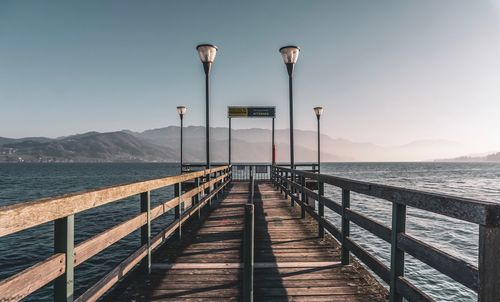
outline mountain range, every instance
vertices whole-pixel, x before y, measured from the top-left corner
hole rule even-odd
[[[37,137],[15,138],[0,137],[0,162],[175,162],[179,161],[180,147],[180,129],[176,125],[138,132],[126,130],[105,133],[91,132],[56,138]],[[339,138],[334,139],[326,135],[321,135],[322,161],[423,161],[438,158],[454,158],[467,153],[464,146],[455,142],[443,140],[423,140],[397,146],[382,146],[371,143],[361,143]],[[232,162],[269,162],[271,158],[271,131],[267,129],[254,128],[250,129],[232,129]],[[205,128],[200,126],[184,127],[184,162],[205,162]],[[317,136],[315,131],[294,130],[296,162],[310,162],[316,160]],[[211,128],[211,161],[216,162],[226,162],[228,157],[228,128]],[[275,140],[277,148],[277,162],[289,162],[289,129],[280,129],[275,131]]]
[[[453,162],[500,162],[500,152],[496,152],[494,153],[489,154],[473,155],[468,155],[447,159],[442,159],[436,161]]]

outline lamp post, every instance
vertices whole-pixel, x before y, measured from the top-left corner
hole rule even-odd
[[[275,137],[275,119],[273,116],[272,121],[272,165],[276,165],[276,154]]]
[[[229,127],[228,140],[228,148],[229,146],[228,155],[228,164],[231,165],[231,134],[231,117],[229,117],[228,120],[229,120],[229,124],[228,129]]]
[[[286,66],[289,77],[289,103],[290,125],[290,161],[291,169],[294,169],[294,146],[293,123],[293,73],[294,67],[297,61],[300,50],[300,48],[296,46],[287,46],[280,48],[279,53],[281,53],[283,59]]]
[[[323,107],[315,107],[314,110],[315,113],[317,118],[317,157],[318,173],[320,173],[320,131],[320,118],[323,112]]]
[[[318,165],[317,170],[318,176],[319,176],[320,172],[320,163],[321,165],[320,156],[320,118],[323,112],[323,107],[315,107],[314,110],[315,114],[317,118],[317,163]],[[324,195],[324,187],[323,183],[319,181],[318,177],[318,193],[319,197]],[[323,203],[319,202],[318,203],[318,214],[320,217],[324,217],[324,207]],[[319,223],[318,230],[318,235],[320,238],[324,238],[324,234],[325,234],[323,226]]]
[[[177,111],[179,115],[180,119],[180,171],[182,174],[183,170],[183,118],[186,112],[187,112],[187,108],[184,106],[177,106]]]
[[[201,44],[196,47],[198,52],[200,59],[203,64],[205,74],[206,94],[206,168],[209,169],[210,167],[210,142],[209,144],[210,139],[209,106],[209,75],[211,68],[212,64],[214,61],[218,48],[211,44]]]

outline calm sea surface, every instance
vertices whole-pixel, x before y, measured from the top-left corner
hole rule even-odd
[[[170,164],[0,164],[0,206],[100,187],[176,174],[179,168]],[[500,163],[343,163],[322,165],[322,172],[330,174],[360,180],[368,181],[491,201],[500,203]],[[439,215],[431,215],[415,209],[408,209],[407,231],[422,240],[476,265],[478,250],[478,226]],[[5,278],[50,256],[53,248],[53,224],[49,223],[38,227],[0,238],[0,280]],[[407,255],[405,274],[420,288],[439,301],[475,301],[476,297],[474,293],[431,268]],[[133,197],[76,215],[75,228],[76,244],[139,213],[139,197]],[[134,232],[121,241],[76,268],[75,277],[76,297],[141,245],[139,232]],[[389,202],[352,193],[351,207],[389,226],[391,209]],[[390,245],[357,227],[351,226],[352,235],[358,243],[388,264]],[[171,197],[173,193],[170,188],[152,192],[152,206]],[[52,300],[51,287],[46,287],[30,297],[27,301],[41,301]],[[170,214],[153,223],[153,235],[173,219]],[[339,200],[340,190],[326,186],[325,193],[335,200]],[[340,223],[338,215],[327,210],[326,214],[338,227]]]

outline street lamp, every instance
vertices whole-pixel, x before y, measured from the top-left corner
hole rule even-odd
[[[319,181],[320,167],[321,162],[320,159],[320,118],[324,110],[323,107],[315,107],[314,110],[315,114],[317,118],[317,160],[318,168],[317,166],[318,180],[318,195],[323,197],[324,193],[324,183]],[[318,202],[318,214],[320,217],[324,217],[324,206],[322,203]],[[318,235],[320,238],[324,238],[324,229],[322,225],[320,225],[322,224],[318,225]]]
[[[315,113],[317,118],[317,159],[318,169],[318,173],[320,173],[320,118],[323,112],[323,107],[315,107],[314,110]]]
[[[177,106],[177,111],[179,115],[180,119],[180,166],[181,174],[183,171],[183,118],[186,112],[187,112],[187,108],[184,106]]]
[[[206,168],[209,169],[210,167],[210,146],[209,142],[210,138],[209,107],[209,75],[211,68],[212,64],[214,61],[218,48],[211,44],[201,44],[196,47],[198,52],[200,59],[203,64],[205,74],[206,90]]]
[[[287,46],[280,48],[279,52],[280,52],[283,58],[284,62],[286,66],[289,77],[289,102],[290,124],[290,161],[291,169],[294,169],[294,148],[293,125],[293,84],[292,80],[294,67],[297,61],[300,50],[300,48],[296,46]]]

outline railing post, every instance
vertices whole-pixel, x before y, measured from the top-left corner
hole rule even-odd
[[[217,200],[221,200],[220,199],[222,193],[222,190],[219,190],[217,193]],[[217,181],[217,188],[220,188],[222,184],[222,180],[218,180],[220,181]],[[220,170],[222,171],[217,172],[216,177],[219,177],[223,175],[222,172],[224,171]]]
[[[301,202],[301,218],[305,218],[306,214],[306,212],[305,208],[307,204],[306,202],[306,198],[305,189],[304,191],[306,179],[304,176],[299,176],[301,188],[301,198],[300,196]]]
[[[254,257],[254,204],[245,204],[245,218],[244,241],[244,257],[243,288],[243,299],[245,302],[249,302],[253,301],[253,285]]]
[[[275,184],[276,188],[279,188],[279,172],[277,168],[278,167],[274,167],[274,174]]]
[[[318,235],[320,238],[324,238],[325,234],[324,228],[322,224],[322,220],[324,219],[324,205],[321,199],[324,195],[324,183],[319,181],[319,178],[318,180],[318,214],[320,218],[318,222]]]
[[[215,191],[219,186],[219,182],[217,181],[213,183],[215,184],[214,185],[213,190]],[[218,190],[216,194],[215,192],[214,198],[215,200],[219,200],[219,192]],[[218,175],[219,177],[219,172],[215,172],[214,175],[214,179],[217,179]]]
[[[209,184],[208,186],[205,190],[205,196],[209,195],[211,191],[211,187]],[[211,173],[207,173],[206,176],[205,180],[207,183],[210,182],[211,178]],[[210,208],[212,204],[212,199],[209,199],[207,203]]]
[[[201,199],[200,197],[201,193],[197,193],[194,197],[195,204],[198,205]],[[195,181],[195,185],[199,190],[200,182],[200,177],[196,177],[194,181]],[[197,211],[197,218],[200,219],[201,215],[201,207],[199,207]]]
[[[497,301],[500,296],[500,262],[498,258],[500,254],[500,226],[491,226],[479,225],[479,259],[478,263],[479,275],[479,284],[478,301],[483,302],[490,302]]]
[[[279,172],[280,180],[279,178],[280,188],[280,194],[283,194],[283,170],[280,170]]]
[[[178,202],[177,206],[174,207],[174,215],[175,220],[179,219],[179,225],[176,232],[177,236],[177,237],[180,241],[182,238],[182,225],[181,221],[182,217],[182,201],[181,197],[180,197],[182,193],[180,189],[181,187],[181,183],[177,183],[175,184],[174,185],[174,191],[175,197],[178,197]]]
[[[343,265],[347,265],[350,263],[349,258],[349,251],[347,247],[347,239],[350,235],[350,223],[346,216],[346,209],[350,209],[350,191],[342,188],[342,224],[341,228],[342,232],[342,245],[341,258],[341,262]]]
[[[65,253],[65,273],[56,279],[54,283],[54,301],[59,302],[65,301],[70,302],[74,300],[74,214],[66,217],[55,220],[54,225],[54,253]]]
[[[253,203],[254,195],[254,179],[253,166],[251,166],[250,169],[250,191],[249,193],[250,197],[249,199],[251,203]]]
[[[140,199],[141,213],[147,213],[147,223],[141,227],[141,246],[148,244],[147,245],[147,257],[143,261],[144,266],[147,273],[151,273],[151,251],[150,247],[151,229],[150,204],[150,192],[148,191],[140,194]]]
[[[391,255],[390,278],[390,302],[402,302],[403,296],[397,293],[396,284],[399,276],[404,276],[404,251],[398,248],[397,243],[398,233],[405,233],[406,221],[406,206],[404,205],[393,202],[392,207],[392,220],[391,243]]]

